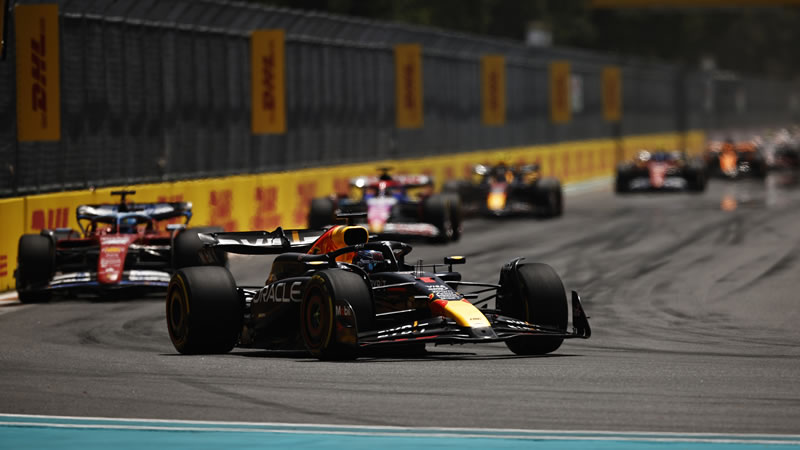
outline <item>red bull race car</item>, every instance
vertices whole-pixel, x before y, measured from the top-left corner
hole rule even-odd
[[[616,174],[615,189],[616,193],[622,193],[646,191],[685,191],[701,192],[705,190],[707,183],[706,168],[701,159],[690,159],[684,152],[649,151],[642,149],[632,161],[618,165]]]
[[[710,142],[704,156],[708,173],[708,175],[734,179],[746,177],[765,178],[767,174],[767,163],[756,142],[752,141],[747,141],[735,143],[731,140],[723,142]]]
[[[439,242],[457,241],[461,237],[462,225],[461,208],[457,198],[451,195],[433,193],[433,179],[426,175],[389,175],[390,168],[380,168],[380,176],[363,176],[350,180],[351,195],[316,198],[311,201],[308,219],[309,228],[317,229],[336,223],[336,217],[344,215],[359,215],[366,213],[364,224],[372,234],[388,238],[424,238]]]
[[[563,215],[563,191],[560,181],[553,177],[542,177],[539,165],[535,164],[512,166],[501,163],[494,166],[475,165],[472,180],[461,180],[448,182],[444,190],[458,194],[465,213],[498,216],[533,214],[544,217],[555,217]]]
[[[561,279],[550,266],[513,259],[500,268],[499,283],[466,282],[452,266],[465,263],[464,257],[448,257],[438,264],[407,264],[404,259],[412,249],[409,244],[393,241],[369,241],[369,230],[360,226],[337,225],[326,230],[311,229],[199,234],[206,247],[199,253],[206,264],[214,264],[220,251],[248,254],[277,254],[263,286],[238,286],[228,269],[215,265],[182,268],[172,277],[166,298],[166,320],[171,341],[178,352],[185,354],[208,354],[229,352],[235,347],[269,349],[305,349],[314,357],[325,360],[355,359],[371,350],[426,345],[504,342],[512,352],[522,355],[538,355],[556,351],[565,339],[590,337],[591,331],[578,294],[573,291],[569,305]],[[572,327],[568,328],[569,306],[572,310]],[[492,299],[496,302],[493,308],[487,307]]]
[[[165,290],[175,268],[199,264],[197,253],[202,245],[197,236],[199,232],[222,231],[214,227],[185,229],[192,215],[190,202],[137,203],[127,202],[126,197],[136,192],[124,190],[111,193],[120,196],[119,204],[95,204],[78,206],[76,213],[80,231],[69,229],[44,230],[39,234],[24,234],[18,241],[18,264],[15,274],[19,300],[24,303],[49,300],[54,292],[73,295],[84,292],[100,293],[125,288],[129,290]],[[165,223],[181,219],[184,223]],[[224,253],[220,259],[224,262]]]

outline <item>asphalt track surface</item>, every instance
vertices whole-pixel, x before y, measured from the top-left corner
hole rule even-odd
[[[560,273],[567,288],[580,291],[594,331],[592,339],[567,341],[555,354],[542,357],[516,357],[502,344],[429,347],[425,357],[399,355],[341,363],[319,362],[299,352],[240,350],[221,356],[181,356],[174,351],[166,332],[163,298],[63,300],[37,305],[7,305],[0,308],[0,413],[130,418],[398,426],[714,433],[800,434],[800,313],[800,188],[796,175],[771,174],[766,183],[712,181],[705,194],[651,194],[616,196],[607,189],[568,197],[565,217],[554,220],[513,219],[509,220],[477,219],[466,222],[463,241],[445,246],[417,245],[410,256],[437,262],[444,255],[461,254],[469,259],[462,271],[466,279],[496,283],[501,265],[517,255],[550,264]],[[262,282],[270,262],[264,258],[236,258],[231,265],[238,279],[251,283]]]

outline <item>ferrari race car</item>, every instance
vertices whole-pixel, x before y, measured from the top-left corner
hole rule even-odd
[[[501,267],[499,283],[495,284],[463,281],[452,265],[465,263],[464,257],[446,257],[443,264],[407,264],[403,261],[412,248],[409,244],[392,241],[370,241],[367,229],[361,226],[337,225],[325,231],[309,229],[200,234],[207,246],[200,252],[203,262],[214,263],[218,250],[247,254],[277,254],[264,286],[238,286],[227,268],[214,265],[182,268],[173,275],[166,298],[166,319],[169,335],[176,350],[183,354],[225,353],[236,347],[267,349],[307,349],[314,357],[327,360],[354,359],[369,349],[412,347],[424,349],[425,344],[453,344],[503,342],[516,354],[535,355],[553,352],[568,338],[590,338],[591,331],[578,294],[573,291],[571,301],[573,327],[568,329],[568,302],[562,282],[551,266],[514,259]],[[496,300],[496,308],[487,308],[487,301]]]
[[[458,241],[462,230],[460,205],[456,196],[441,194],[433,194],[433,179],[425,175],[389,175],[389,168],[380,168],[381,175],[360,177],[350,180],[351,196],[335,196],[312,199],[308,219],[308,228],[317,229],[336,223],[336,216],[352,214],[360,215],[366,212],[366,226],[372,234],[384,237],[411,238],[425,238],[440,242]]]
[[[483,214],[496,216],[520,214],[536,214],[546,217],[555,217],[563,214],[563,190],[559,180],[552,177],[542,177],[540,167],[536,164],[513,167],[502,164],[494,166],[475,165],[472,180],[450,181],[444,189],[457,194],[467,214]]]
[[[756,142],[750,141],[735,143],[731,141],[721,142],[716,141],[709,144],[704,156],[708,175],[735,179],[747,176],[759,178],[765,178],[767,174],[767,163]]]
[[[635,191],[687,190],[697,192],[704,191],[707,183],[706,170],[701,159],[689,159],[684,152],[671,152],[659,151],[653,152],[641,150],[633,161],[619,164],[617,168],[615,187],[616,193],[625,193]]]
[[[175,268],[199,264],[198,251],[203,245],[197,236],[199,232],[222,231],[213,227],[185,229],[191,217],[191,202],[152,203],[128,203],[125,198],[136,191],[115,191],[111,194],[120,196],[119,204],[96,204],[79,206],[76,211],[80,231],[69,229],[44,230],[39,234],[24,234],[18,241],[18,265],[15,274],[19,300],[24,303],[48,300],[54,292],[73,294],[79,292],[108,290],[120,288],[138,288],[146,290],[165,290]],[[159,225],[171,219],[182,219],[184,224],[170,224],[160,230]],[[224,261],[225,254],[218,259]]]

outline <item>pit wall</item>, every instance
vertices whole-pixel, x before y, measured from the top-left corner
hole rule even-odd
[[[603,139],[455,154],[409,160],[393,160],[273,173],[129,186],[137,192],[131,199],[136,202],[189,201],[193,203],[192,226],[210,225],[223,227],[229,231],[241,231],[258,229],[271,230],[279,226],[286,228],[305,228],[310,200],[315,197],[347,192],[349,179],[356,176],[375,174],[377,167],[393,167],[393,173],[420,173],[433,176],[439,189],[445,180],[469,178],[475,164],[495,164],[501,161],[511,164],[540,163],[544,176],[556,176],[566,185],[614,175],[617,161],[629,159],[641,148],[687,148],[691,154],[699,154],[705,144],[705,132],[692,130],[684,135],[675,133],[629,136],[618,139]],[[81,204],[106,203],[119,201],[109,193],[122,187],[112,187],[93,190],[63,192],[6,199],[0,199],[0,216],[3,230],[0,234],[0,291],[13,289],[18,239],[24,233],[36,233],[45,228],[78,228],[74,210]]]

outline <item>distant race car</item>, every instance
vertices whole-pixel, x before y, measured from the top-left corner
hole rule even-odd
[[[111,194],[120,196],[119,204],[96,204],[79,206],[76,211],[80,231],[69,229],[44,230],[39,234],[24,234],[18,241],[18,266],[15,273],[18,298],[24,303],[48,300],[54,292],[72,294],[84,292],[100,292],[125,288],[138,288],[146,290],[165,290],[175,268],[199,264],[198,251],[203,245],[197,236],[199,232],[222,231],[215,227],[185,229],[191,217],[191,202],[127,203],[125,198],[136,191],[115,191]],[[182,219],[184,223],[167,225],[164,229],[159,229],[159,224],[172,219]]]
[[[796,129],[781,129],[768,139],[765,140],[765,150],[768,166],[772,169],[796,169],[800,168],[800,130]]]
[[[733,179],[745,177],[765,178],[767,174],[767,163],[756,142],[752,141],[747,141],[735,143],[731,141],[720,142],[716,141],[709,144],[704,156],[706,163],[708,176],[718,176]]]
[[[372,234],[387,237],[405,238],[414,237],[424,238],[442,242],[456,241],[460,238],[462,229],[462,217],[460,205],[457,198],[452,195],[433,193],[433,179],[425,175],[389,175],[390,168],[380,168],[380,176],[363,176],[350,180],[351,196],[335,196],[312,199],[308,219],[309,228],[318,229],[328,225],[335,224],[337,215],[366,213],[365,224]],[[414,196],[410,191],[417,191]]]
[[[707,183],[706,168],[701,159],[691,159],[683,152],[650,151],[642,150],[637,155],[633,161],[618,164],[616,175],[615,188],[616,193],[624,193],[638,191],[684,190],[700,192],[705,190]]]
[[[455,344],[503,342],[516,354],[535,355],[553,352],[568,338],[590,338],[591,331],[578,294],[572,291],[572,328],[568,328],[568,302],[562,282],[551,266],[514,259],[501,267],[499,283],[464,282],[451,266],[466,262],[463,257],[446,257],[443,264],[406,264],[403,259],[412,250],[409,244],[392,241],[369,242],[368,230],[361,226],[337,225],[327,230],[286,230],[200,234],[207,246],[200,254],[205,263],[214,263],[219,250],[248,254],[277,254],[263,286],[238,286],[227,268],[216,266],[187,267],[177,271],[170,284],[166,301],[166,318],[169,335],[176,350],[184,354],[226,353],[236,347],[267,349],[306,349],[316,358],[329,360],[354,359],[367,350],[399,346],[424,351],[425,344]],[[496,298],[496,309],[478,308]]]
[[[457,193],[466,214],[480,214],[496,216],[507,215],[534,214],[546,217],[555,217],[563,214],[563,191],[560,181],[553,177],[543,177],[537,164],[517,166],[508,166],[502,163],[494,166],[475,165],[472,180],[449,181],[445,187],[445,191]]]

